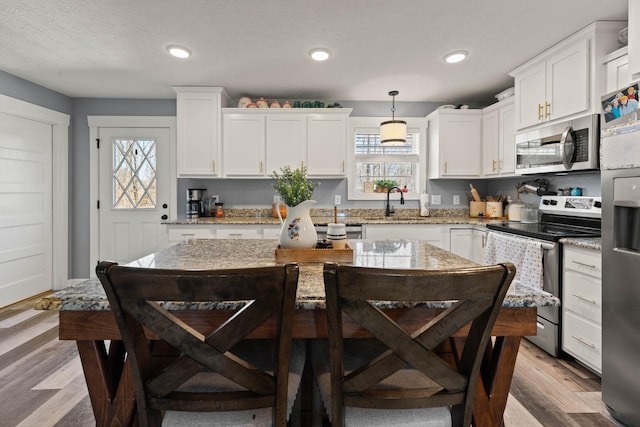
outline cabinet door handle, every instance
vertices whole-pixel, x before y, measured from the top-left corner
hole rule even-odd
[[[578,265],[589,268],[594,269],[598,268],[595,265],[583,263],[578,261],[572,260],[572,262]]]
[[[214,160],[212,160],[212,171],[215,175],[216,171],[216,161]]]
[[[304,167],[304,161],[301,161],[301,169],[305,168]]]
[[[543,118],[543,106],[542,104],[538,104],[538,120],[542,120]]]
[[[545,118],[547,118],[547,120],[550,116],[550,104],[547,102],[545,102]]]
[[[345,161],[342,161],[342,173],[345,173]]]
[[[260,173],[263,173],[263,161],[260,161],[259,170]]]
[[[495,172],[496,170],[496,160],[494,159],[492,159],[492,171]]]
[[[583,344],[593,349],[595,349],[595,345],[591,343],[587,342],[587,341],[580,337],[574,336],[572,334],[572,338],[573,338]]]
[[[571,294],[575,297],[581,300],[589,303],[595,305],[596,303],[596,301],[577,294]]]
[[[446,162],[445,160],[444,167],[444,174],[447,174],[448,164],[447,160]]]

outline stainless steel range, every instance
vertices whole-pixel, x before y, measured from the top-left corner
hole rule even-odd
[[[496,232],[519,236],[524,239],[532,239],[541,242],[543,253],[543,289],[561,299],[562,291],[562,249],[559,240],[563,238],[588,238],[601,236],[601,197],[542,196],[540,201],[539,208],[541,215],[539,222],[535,223],[506,222],[494,224],[488,224],[487,228]],[[554,356],[559,356],[561,333],[561,316],[560,307],[539,307],[538,312],[538,327],[536,336],[526,337],[532,342]]]

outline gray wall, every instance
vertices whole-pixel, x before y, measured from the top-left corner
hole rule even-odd
[[[73,100],[71,137],[70,178],[70,196],[71,201],[70,236],[71,264],[69,272],[71,278],[78,278],[89,277],[89,250],[90,208],[94,208],[89,205],[90,185],[90,144],[95,143],[89,140],[89,131],[87,116],[96,115],[131,116],[176,116],[176,99],[156,100],[130,99],[107,99],[77,98]]]

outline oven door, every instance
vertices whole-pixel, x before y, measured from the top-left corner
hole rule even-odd
[[[526,338],[553,356],[559,356],[560,324],[561,319],[560,312],[560,307],[556,306],[537,307],[537,334]],[[538,241],[541,243],[543,254],[542,264],[543,272],[543,290],[561,299],[561,276],[560,267],[561,245],[556,242],[521,236],[514,233],[490,231],[490,233],[506,234],[510,237]],[[514,260],[503,260],[505,261],[514,262]],[[516,268],[519,268],[516,261]]]

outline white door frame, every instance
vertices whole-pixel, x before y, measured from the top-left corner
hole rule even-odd
[[[176,204],[177,198],[177,174],[175,153],[177,152],[176,116],[88,116],[88,123],[90,130],[90,195],[89,199],[90,217],[90,255],[89,264],[90,277],[95,277],[95,268],[99,255],[99,213],[97,207],[97,203],[99,195],[99,154],[96,142],[101,127],[124,128],[170,128],[170,178],[169,198],[171,202],[169,208],[169,218],[177,218],[177,208]]]
[[[67,287],[68,277],[68,230],[69,214],[68,210],[69,190],[68,168],[69,164],[68,153],[70,116],[66,114],[4,95],[0,95],[0,112],[19,117],[44,123],[52,126],[52,259],[52,286],[55,291]]]

